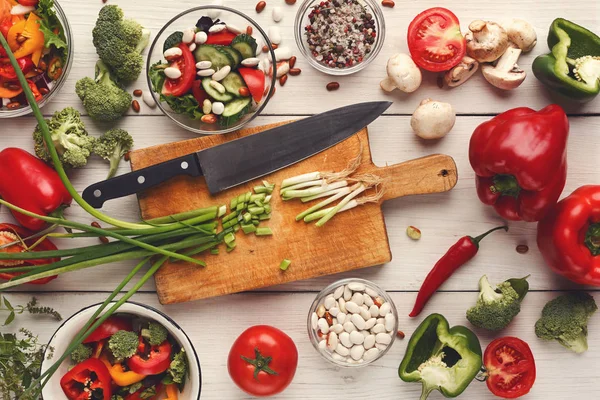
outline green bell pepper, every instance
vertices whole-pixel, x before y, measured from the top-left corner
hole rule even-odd
[[[543,83],[551,89],[573,100],[584,102],[592,99],[600,93],[600,37],[583,27],[562,18],[556,18],[551,25],[547,41],[552,53],[539,56],[534,60],[532,67],[534,75]]]
[[[459,396],[467,387],[476,376],[482,367],[482,352],[479,340],[473,332],[464,326],[455,326],[450,328],[447,320],[441,314],[432,314],[424,320],[413,334],[408,344],[405,355],[399,367],[399,377],[406,382],[422,382],[422,394],[419,400],[425,400],[433,390],[439,390],[446,398],[453,398]]]

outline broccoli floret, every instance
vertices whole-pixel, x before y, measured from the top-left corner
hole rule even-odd
[[[92,354],[92,348],[89,346],[80,343],[70,355],[71,358],[73,362],[77,364],[82,362],[90,358]]]
[[[125,83],[131,82],[137,79],[142,70],[143,64],[143,58],[141,53],[148,44],[150,36],[150,31],[145,29],[137,22],[129,19],[124,19],[124,13],[117,5],[107,5],[101,9],[95,26],[93,30],[93,43],[101,60],[105,62],[113,71],[118,80]]]
[[[157,346],[161,344],[166,340],[168,336],[168,332],[166,328],[160,324],[155,322],[150,322],[148,329],[142,329],[141,335],[148,340],[149,344],[153,346]]]
[[[113,80],[110,72],[105,63],[99,60],[96,64],[95,80],[88,77],[80,79],[76,84],[76,93],[82,101],[85,108],[91,118],[101,121],[113,121],[119,119],[126,113],[130,106],[132,101],[132,96],[124,90]]]
[[[181,351],[175,355],[167,371],[167,375],[168,383],[176,383],[181,385],[185,382],[185,378],[187,373],[187,359],[186,354],[184,349],[181,349]]]
[[[528,289],[526,278],[519,280],[512,280],[506,281],[500,284],[495,288],[491,285],[486,275],[483,275],[479,282],[480,293],[476,305],[468,310],[466,314],[467,318],[474,326],[493,331],[497,331],[505,328],[520,311],[520,304]],[[512,283],[516,281],[522,282],[525,285],[524,290],[521,294],[516,291]]]
[[[134,332],[121,330],[114,333],[111,337],[108,342],[108,346],[116,360],[122,361],[123,360],[131,357],[136,353],[139,343],[138,335]]]
[[[129,133],[122,129],[113,129],[108,131],[97,140],[94,147],[93,152],[97,155],[109,161],[110,165],[108,179],[115,175],[119,164],[124,155],[133,147],[133,139]]]
[[[593,297],[587,293],[577,292],[562,295],[548,302],[544,307],[542,311],[542,317],[535,323],[535,333],[540,339],[547,340],[556,340],[565,347],[577,353],[583,353],[588,349],[587,336],[588,332],[587,328],[588,320],[597,309],[596,303]]]
[[[88,134],[82,121],[80,113],[72,107],[68,107],[60,111],[55,112],[50,120],[46,120],[51,134],[52,140],[61,161],[63,165],[75,168],[82,167],[86,165],[96,139]],[[46,147],[40,127],[37,125],[33,133],[35,151],[38,157],[46,161],[50,161],[51,157]]]

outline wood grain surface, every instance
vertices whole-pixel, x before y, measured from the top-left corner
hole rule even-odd
[[[361,154],[361,163],[354,175],[373,174],[383,179],[384,200],[410,195],[437,193],[448,191],[456,185],[458,173],[451,156],[434,155],[382,168],[375,167],[371,158],[367,128],[329,149],[282,170],[215,195],[210,195],[203,178],[178,177],[138,195],[143,218],[150,219],[214,205],[229,204],[230,199],[250,190],[264,179],[277,185],[271,203],[273,209],[272,218],[261,225],[268,226],[274,231],[274,236],[262,237],[237,233],[238,246],[233,252],[212,256],[206,253],[199,256],[208,264],[203,268],[187,263],[168,263],[154,276],[160,303],[167,304],[217,296],[387,263],[391,260],[391,253],[380,203],[371,203],[340,214],[322,228],[295,221],[295,216],[314,203],[304,204],[299,201],[283,202],[277,192],[283,179],[314,171],[342,171],[353,158]],[[132,169],[136,170],[265,130],[282,124],[276,124],[245,129],[225,135],[215,135],[133,151],[130,156]],[[284,273],[277,267],[282,259],[292,260],[292,266]]]

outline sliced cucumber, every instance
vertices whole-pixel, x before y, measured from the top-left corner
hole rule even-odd
[[[230,72],[221,82],[227,91],[227,92],[232,94],[237,97],[240,96],[239,92],[240,88],[246,86],[242,78],[239,74],[235,72]]]
[[[234,99],[234,96],[228,92],[222,93],[219,92],[210,85],[211,77],[206,78],[202,79],[202,87],[210,97],[214,100],[222,102],[228,102]]]
[[[221,124],[225,126],[231,125],[235,123],[246,114],[247,114],[250,109],[251,105],[251,98],[239,98],[226,103],[224,111],[221,116]]]
[[[236,63],[232,56],[228,52],[223,49],[223,46],[209,45],[199,45],[195,51],[194,54],[196,62],[203,61],[209,61],[212,63],[212,67],[215,71],[224,67],[228,65],[233,69]]]
[[[242,59],[250,58],[255,57],[257,48],[257,43],[255,39],[251,36],[247,34],[240,34],[234,38],[231,44],[231,47],[240,52],[243,58]]]
[[[228,46],[223,46],[222,49],[230,55],[234,61],[234,65],[232,66],[232,70],[237,68],[242,60],[242,56],[240,52],[233,48]]]

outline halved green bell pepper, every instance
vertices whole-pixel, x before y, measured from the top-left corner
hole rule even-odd
[[[573,100],[584,102],[592,99],[600,93],[600,37],[582,26],[561,18],[556,18],[551,25],[547,41],[552,53],[539,56],[534,60],[532,67],[534,75],[543,83],[551,89]]]
[[[475,378],[482,366],[482,352],[480,343],[476,335],[470,330],[463,326],[455,326],[450,328],[447,320],[441,314],[431,314],[420,325],[413,334],[408,344],[405,355],[399,367],[399,377],[406,382],[422,382],[422,394],[420,400],[425,400],[433,390],[439,390],[446,398],[453,398],[459,396]]]

